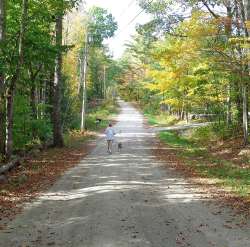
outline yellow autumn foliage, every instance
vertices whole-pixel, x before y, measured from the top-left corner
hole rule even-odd
[[[150,82],[144,86],[151,91],[156,91],[165,95],[166,99],[163,101],[173,107],[181,107],[185,103],[187,108],[192,104],[203,104],[203,102],[220,101],[225,100],[225,94],[222,93],[216,96],[216,100],[214,95],[216,79],[214,75],[207,72],[214,61],[210,58],[205,58],[202,54],[204,50],[204,43],[218,32],[218,20],[214,20],[206,13],[200,11],[192,12],[191,18],[181,23],[176,30],[176,37],[172,36],[167,36],[162,40],[155,43],[153,58],[158,65],[158,67],[148,65],[146,75]],[[204,93],[196,93],[201,91],[199,87],[202,82]],[[223,47],[218,46],[217,49],[223,49]],[[226,86],[222,84],[219,86]]]

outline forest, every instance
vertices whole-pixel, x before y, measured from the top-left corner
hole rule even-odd
[[[117,24],[113,17],[107,10],[97,7],[86,10],[83,4],[79,1],[60,1],[51,0],[39,1],[33,0],[15,1],[1,0],[0,11],[0,121],[0,151],[2,160],[9,160],[12,156],[35,145],[48,142],[55,147],[62,147],[64,143],[64,135],[73,130],[85,130],[89,121],[92,126],[95,119],[88,120],[87,113],[96,102],[103,100],[114,93],[115,85],[116,64],[113,60],[108,49],[102,42],[106,39],[113,36],[117,28]]]
[[[139,1],[141,7],[152,17],[150,22],[137,26],[137,32],[132,41],[127,44],[127,49],[123,58],[123,78],[121,90],[128,99],[133,99],[140,102],[145,112],[154,115],[161,115],[162,111],[176,119],[189,121],[193,119],[198,119],[216,123],[213,128],[221,133],[222,138],[240,137],[243,145],[247,145],[249,141],[249,38],[250,1],[232,1],[228,0],[210,1],[203,0],[199,1],[160,1]]]
[[[224,247],[250,247],[250,140],[249,136],[250,104],[250,0],[38,0],[0,0],[0,246],[10,247],[17,246],[67,246],[74,247],[121,246]]]
[[[1,0],[0,12],[0,151],[2,160],[9,160],[13,154],[39,143],[51,142],[54,147],[62,147],[64,143],[64,135],[73,130],[83,131],[88,128],[88,114],[98,104],[114,97],[119,92],[122,97],[139,103],[145,113],[157,115],[164,113],[166,118],[188,121],[198,119],[216,123],[215,128],[221,132],[224,137],[240,137],[245,146],[249,141],[249,61],[250,1],[234,0],[192,0],[188,1],[150,0],[138,0],[140,7],[151,17],[150,21],[142,25],[137,25],[136,33],[126,46],[126,50],[120,59],[114,59],[104,41],[114,36],[118,26],[112,14],[99,6],[87,10],[81,1],[47,0],[42,1],[30,0]]]

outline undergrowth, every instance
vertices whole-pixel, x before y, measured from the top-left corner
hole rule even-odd
[[[148,122],[150,125],[159,126],[170,126],[178,123],[178,119],[177,118],[166,113],[161,113],[157,115],[153,113],[149,112],[144,112],[144,115],[148,118]]]
[[[200,144],[197,140],[197,136],[201,135],[206,130],[211,128],[203,128],[203,129],[195,131],[195,138],[186,138],[180,135],[176,132],[161,132],[159,135],[161,141],[167,144],[175,149],[177,156],[183,160],[186,166],[193,169],[197,173],[201,176],[209,178],[216,179],[217,183],[221,185],[229,188],[236,193],[241,196],[249,199],[250,191],[250,167],[242,167],[235,165],[232,161],[213,156],[209,151],[206,146]]]
[[[69,147],[76,147],[80,145],[90,139],[94,138],[95,136],[95,132],[100,130],[106,127],[108,124],[118,112],[118,105],[113,101],[106,101],[105,103],[89,111],[86,118],[86,126],[87,130],[83,133],[79,130],[72,130],[65,134],[64,138],[65,140],[65,145]],[[101,122],[97,124],[95,119],[101,119]]]
[[[88,112],[86,120],[86,124],[87,130],[91,131],[95,131],[100,129],[105,128],[112,119],[118,112],[118,107],[115,101],[107,101],[102,105],[97,107]],[[100,124],[96,124],[96,119],[101,119],[101,120]]]

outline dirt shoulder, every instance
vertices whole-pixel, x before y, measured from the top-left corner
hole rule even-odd
[[[188,157],[188,159],[180,155],[180,148],[171,146],[162,141],[158,139],[156,143],[156,146],[153,150],[154,155],[165,163],[168,168],[172,168],[181,173],[187,179],[191,182],[196,184],[200,186],[201,190],[212,198],[215,199],[224,206],[228,206],[234,209],[236,214],[241,214],[246,216],[245,220],[249,219],[250,215],[250,198],[244,197],[236,193],[230,188],[222,183],[218,179],[204,175],[197,170],[194,165],[189,165],[197,162],[197,157]],[[243,219],[242,224],[245,223]]]
[[[149,117],[144,115],[144,124],[145,128],[150,128],[156,135],[156,143],[152,150],[154,155],[165,164],[167,168],[170,168],[175,170],[181,174],[193,184],[197,184],[204,193],[205,194],[214,199],[223,207],[228,206],[234,209],[236,214],[241,214],[244,219],[243,222],[250,218],[250,199],[249,188],[250,184],[249,161],[243,156],[238,155],[243,148],[240,138],[236,138],[225,141],[211,143],[201,144],[197,147],[193,147],[189,141],[182,137],[174,134],[177,130],[160,132],[155,126],[150,124]],[[164,132],[173,134],[162,136]],[[181,125],[177,127],[181,129]]]
[[[72,136],[70,139],[68,144],[63,148],[57,148],[49,149],[35,155],[35,154],[25,159],[25,161],[17,168],[7,174],[7,182],[0,184],[0,228],[3,228],[8,221],[13,219],[14,216],[21,211],[24,203],[30,201],[39,195],[39,193],[48,189],[69,169],[77,165],[95,146],[95,142],[93,133],[89,133],[79,136]]]

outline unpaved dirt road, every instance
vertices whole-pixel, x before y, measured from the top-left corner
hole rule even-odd
[[[0,232],[0,247],[32,247],[55,246],[84,247],[212,247],[250,247],[250,230],[247,225],[240,229],[237,225],[241,219],[235,222],[230,209],[223,209],[214,202],[208,202],[204,194],[199,193],[195,185],[189,183],[179,176],[172,170],[167,168],[153,157],[151,150],[154,140],[154,135],[147,129],[143,128],[143,117],[131,105],[121,102],[122,108],[118,123],[115,127],[117,131],[121,130],[122,134],[116,138],[123,142],[123,148],[120,154],[115,149],[112,155],[106,154],[106,144],[103,138],[99,138],[97,146],[79,165],[65,174],[48,192],[43,194],[35,201],[27,205],[23,213],[17,216],[15,220],[9,223],[8,228]]]

